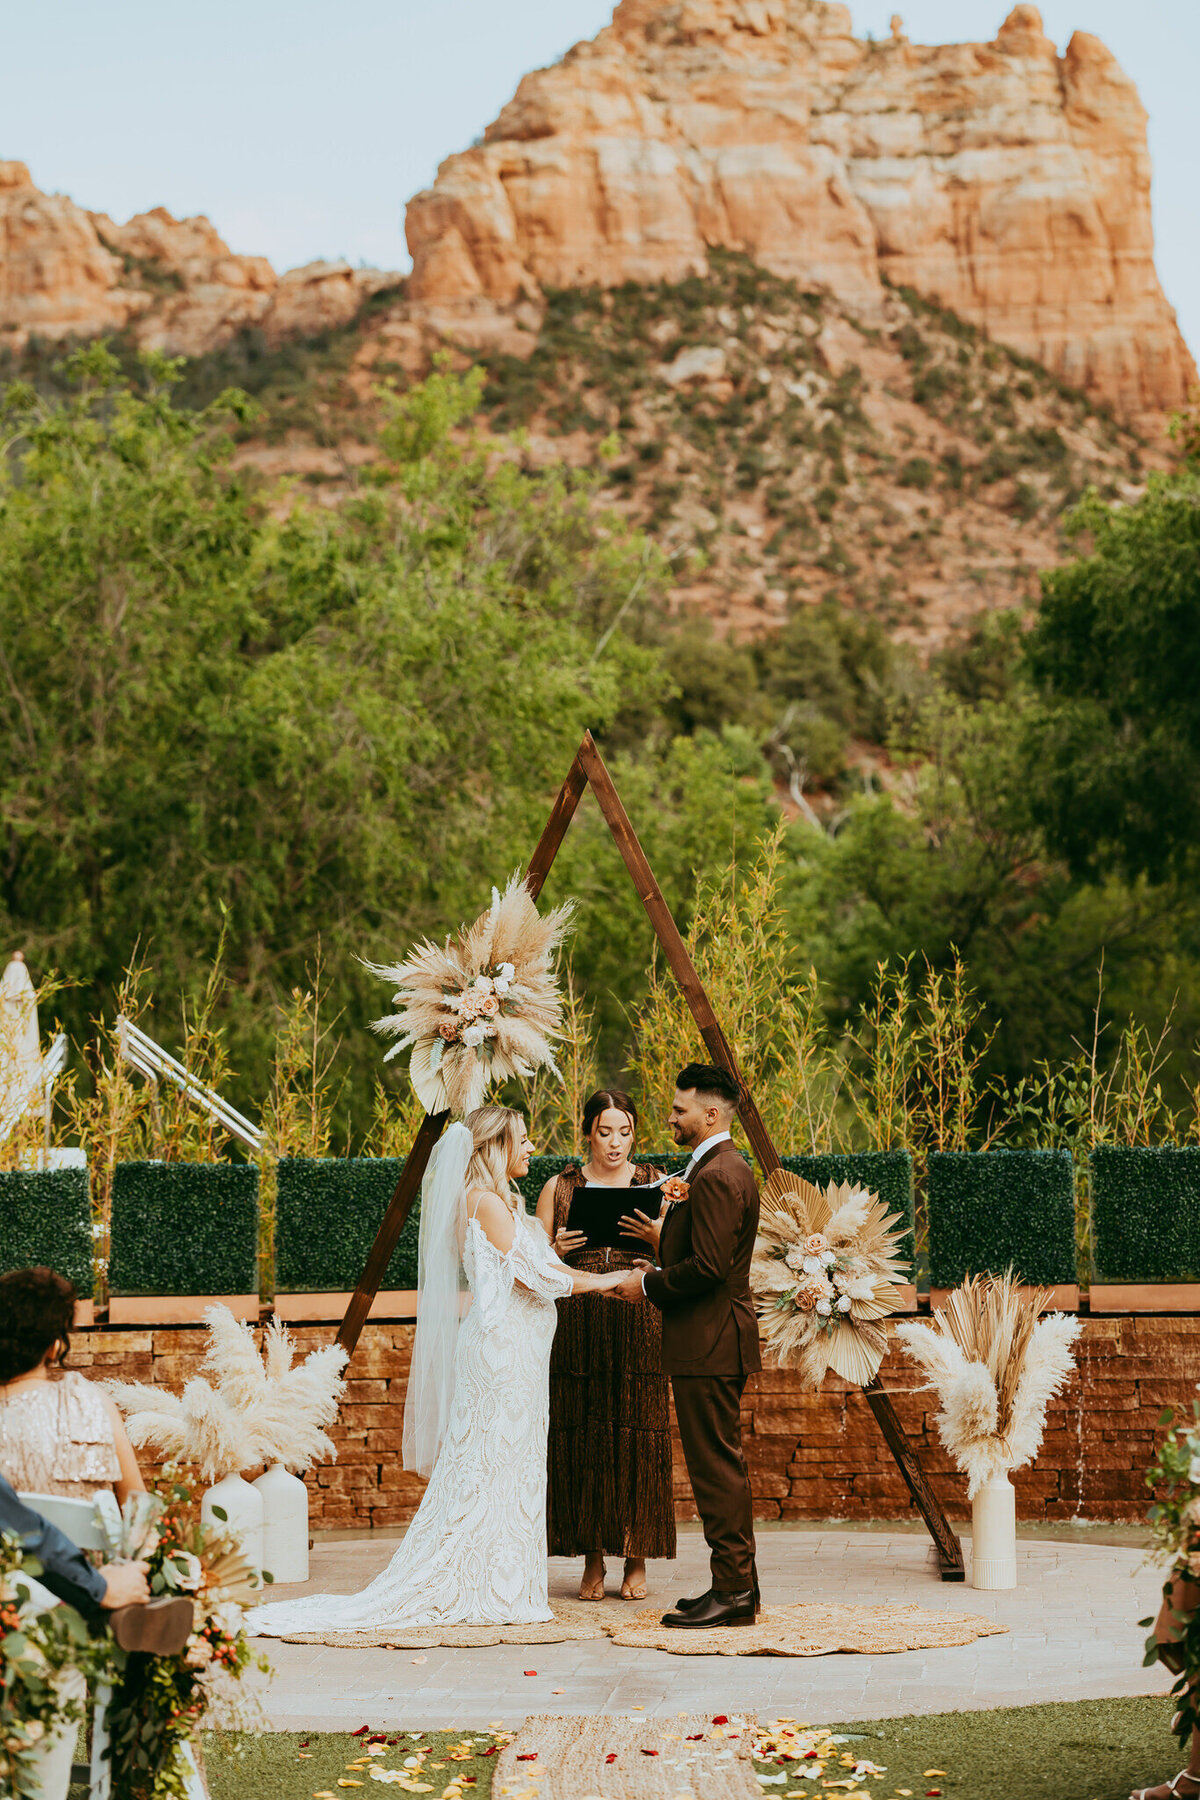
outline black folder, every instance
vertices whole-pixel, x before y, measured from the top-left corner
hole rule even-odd
[[[661,1183],[617,1188],[600,1185],[583,1185],[574,1189],[565,1226],[570,1232],[583,1231],[587,1237],[587,1248],[614,1248],[630,1254],[651,1255],[651,1248],[644,1240],[622,1233],[619,1226],[620,1217],[640,1211],[651,1218],[657,1218],[662,1202]]]

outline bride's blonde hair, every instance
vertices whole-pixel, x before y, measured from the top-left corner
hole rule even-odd
[[[497,1105],[485,1105],[467,1114],[464,1122],[472,1134],[473,1151],[466,1170],[466,1190],[487,1189],[507,1199],[515,1212],[523,1203],[510,1178],[510,1169],[517,1156],[525,1129],[525,1120],[520,1112]]]

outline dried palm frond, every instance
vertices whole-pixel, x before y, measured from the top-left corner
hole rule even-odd
[[[830,1183],[824,1191],[782,1169],[771,1174],[762,1192],[759,1228],[750,1277],[764,1348],[774,1366],[796,1368],[808,1387],[819,1388],[829,1370],[862,1387],[875,1378],[886,1349],[886,1337],[878,1322],[896,1310],[902,1301],[894,1280],[908,1269],[897,1252],[904,1225],[873,1194],[852,1184]]]
[[[397,1038],[384,1060],[411,1049],[409,1068],[415,1091],[428,1112],[447,1111],[460,1118],[481,1104],[489,1084],[517,1077],[528,1078],[540,1067],[557,1074],[551,1044],[561,1033],[562,1003],[553,962],[573,909],[570,903],[541,916],[518,871],[502,893],[494,888],[491,906],[474,923],[440,946],[426,939],[396,966],[365,964],[374,973],[395,984],[397,1012],[374,1021],[372,1029]]]
[[[275,1320],[266,1333],[266,1361],[261,1360],[249,1327],[238,1322],[226,1307],[213,1306],[204,1313],[210,1336],[204,1363],[215,1379],[215,1386],[199,1375],[188,1382],[180,1396],[145,1384],[114,1382],[104,1384],[124,1413],[130,1439],[135,1447],[151,1447],[167,1457],[195,1464],[208,1483],[264,1462],[280,1462],[299,1470],[327,1458],[336,1459],[336,1448],[323,1429],[336,1418],[348,1353],[338,1344],[322,1346],[293,1368],[293,1345],[284,1327]]]
[[[1023,1293],[1012,1271],[999,1278],[971,1277],[955,1290],[930,1324],[914,1321],[899,1324],[896,1334],[928,1378],[924,1385],[936,1390],[941,1408],[937,1420],[941,1441],[968,1478],[969,1499],[993,1476],[1023,1466],[1035,1458],[1043,1436],[1047,1404],[1068,1378],[1075,1365],[1073,1346],[1080,1330],[1079,1320],[1061,1314],[1041,1315],[1049,1295],[1045,1288]]]

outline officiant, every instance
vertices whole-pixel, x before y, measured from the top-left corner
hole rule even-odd
[[[605,1598],[605,1555],[624,1558],[621,1597],[634,1601],[646,1597],[646,1558],[676,1555],[668,1384],[661,1367],[661,1316],[650,1302],[618,1307],[601,1295],[588,1294],[559,1301],[559,1320],[551,1357],[547,1508],[549,1554],[585,1557],[579,1597],[597,1601]],[[557,1252],[570,1266],[595,1272],[632,1267],[656,1233],[656,1195],[638,1207],[632,1197],[626,1209],[634,1219],[641,1212],[643,1243],[628,1235],[617,1246],[589,1243],[587,1234],[567,1227],[572,1201],[580,1189],[628,1189],[658,1182],[664,1172],[635,1158],[638,1112],[628,1094],[617,1090],[600,1090],[588,1097],[581,1116],[586,1158],[545,1184],[536,1211]]]

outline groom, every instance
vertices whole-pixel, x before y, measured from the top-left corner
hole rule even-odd
[[[753,1625],[759,1604],[751,1491],[741,1444],[740,1403],[747,1376],[761,1368],[758,1330],[749,1288],[749,1271],[758,1225],[759,1195],[752,1172],[732,1142],[730,1130],[738,1099],[738,1084],[725,1069],[691,1063],[678,1075],[670,1122],[675,1142],[692,1150],[683,1178],[689,1185],[688,1199],[671,1205],[661,1228],[658,1267],[636,1267],[615,1291],[630,1302],[646,1297],[662,1311],[662,1366],[671,1376],[675,1408],[689,1477],[711,1555],[712,1587],[700,1597],[683,1599],[662,1619],[665,1626],[700,1629],[723,1625]]]

